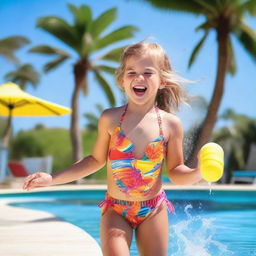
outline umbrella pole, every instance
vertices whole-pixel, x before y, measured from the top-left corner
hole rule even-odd
[[[12,117],[12,113],[13,107],[11,106],[9,106],[10,115],[8,116],[7,125],[3,133],[2,138],[4,147],[8,148],[9,144],[10,137],[11,133],[11,127]]]

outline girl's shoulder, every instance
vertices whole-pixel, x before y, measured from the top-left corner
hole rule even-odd
[[[166,112],[166,111],[161,110],[161,115],[163,118],[163,122],[164,122],[166,126],[169,131],[171,137],[172,136],[177,135],[183,132],[183,126],[181,121],[180,118],[175,115],[176,114]]]
[[[109,121],[114,121],[115,119],[119,119],[125,108],[125,105],[123,106],[110,108],[106,109],[102,112],[102,116],[105,118],[111,120]]]
[[[102,113],[100,118],[105,120],[106,126],[107,124],[107,128],[110,134],[111,132],[112,134],[113,129],[118,125],[120,118],[125,108],[125,104],[124,106],[116,107],[105,109]]]

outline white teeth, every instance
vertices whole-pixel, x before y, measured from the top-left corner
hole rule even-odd
[[[146,87],[142,86],[135,86],[132,88],[139,89],[146,89]]]

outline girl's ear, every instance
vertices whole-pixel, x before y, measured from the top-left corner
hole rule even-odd
[[[161,89],[165,88],[166,82],[163,80],[161,80],[159,89]]]
[[[120,85],[121,89],[124,91],[123,79],[122,78],[122,83]]]

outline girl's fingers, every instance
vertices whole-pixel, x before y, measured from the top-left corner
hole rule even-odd
[[[40,179],[36,178],[31,180],[30,180],[26,186],[25,189],[28,190],[32,189],[33,188],[40,187],[39,182],[40,184]]]
[[[39,175],[38,171],[37,173],[32,174],[27,177],[26,178],[24,181],[23,189],[26,189],[28,185],[31,181],[32,180],[38,177]]]
[[[24,182],[23,189],[25,190],[29,190],[33,188],[46,186],[50,185],[52,180],[52,176],[43,172],[37,172],[27,177]]]
[[[33,179],[34,175],[35,174],[31,175],[30,175],[25,178],[23,186],[23,189],[27,189],[26,188],[29,182]]]

